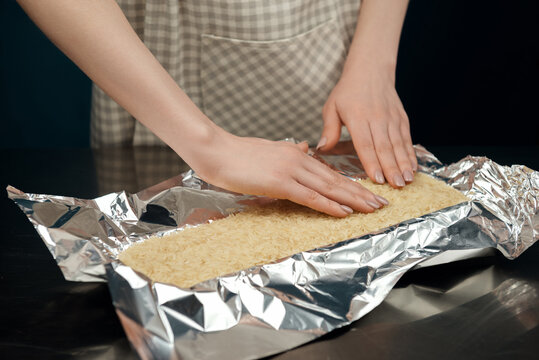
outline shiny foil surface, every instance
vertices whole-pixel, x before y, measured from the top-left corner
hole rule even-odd
[[[135,194],[113,193],[91,200],[25,193],[10,186],[7,194],[25,212],[57,262],[67,281],[107,281],[117,313],[132,344],[143,359],[250,359],[277,353],[300,345],[360,318],[381,303],[401,276],[410,269],[484,255],[496,248],[509,258],[516,258],[539,238],[538,211],[539,173],[521,165],[501,166],[484,157],[468,157],[445,167],[423,147],[415,146],[421,171],[439,178],[466,195],[472,200],[362,236],[322,248],[296,254],[267,265],[254,267],[184,288],[154,282],[118,261],[118,254],[135,242],[218,219],[265,199],[231,193],[207,184],[190,171]],[[341,154],[325,155],[314,154],[318,159],[349,177],[360,178],[365,176],[356,157],[341,150]]]

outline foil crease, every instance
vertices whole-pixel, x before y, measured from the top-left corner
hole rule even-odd
[[[133,346],[143,359],[250,359],[274,354],[300,345],[360,318],[380,304],[401,276],[410,269],[484,255],[495,249],[512,260],[539,239],[538,209],[539,173],[521,165],[501,166],[486,158],[469,156],[446,167],[422,146],[415,146],[421,171],[439,178],[469,197],[469,201],[365,235],[321,248],[296,254],[267,265],[254,267],[206,281],[189,288],[154,282],[117,260],[118,254],[132,244],[149,237],[208,222],[267,199],[227,192],[202,181],[191,171],[135,194],[113,193],[91,200],[59,196],[28,194],[8,185],[8,195],[30,219],[68,281],[107,281],[116,311]],[[344,153],[335,155],[312,155],[350,178],[361,178],[365,175],[356,156]]]

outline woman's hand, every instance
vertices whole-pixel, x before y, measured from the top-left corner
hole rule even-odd
[[[364,66],[357,67],[353,70],[345,71],[330,95],[323,109],[324,127],[318,148],[322,150],[328,150],[334,147],[339,140],[342,125],[346,126],[350,132],[355,149],[369,177],[377,183],[384,183],[384,177],[394,188],[403,187],[408,182],[413,181],[413,172],[417,170],[417,162],[410,134],[409,120],[394,87],[394,81],[390,73]]]
[[[338,141],[342,125],[346,126],[350,132],[355,149],[369,177],[375,182],[383,183],[385,178],[394,187],[398,188],[413,180],[413,173],[417,168],[417,162],[411,139],[408,118],[395,89],[395,71],[399,39],[406,11],[408,0],[363,0],[361,6],[355,32],[344,66],[341,78],[330,95],[323,109],[324,128],[318,147],[325,151],[331,149]]]
[[[388,204],[387,200],[374,194],[359,184],[343,176],[306,154],[308,147],[306,143],[296,144],[272,141],[256,138],[244,138],[235,136],[220,129],[207,148],[199,152],[200,156],[193,158],[190,164],[197,174],[206,181],[222,188],[237,192],[290,200],[333,216],[344,217],[352,213],[353,209],[362,212],[371,212],[384,205]]]

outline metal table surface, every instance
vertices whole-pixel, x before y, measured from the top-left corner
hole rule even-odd
[[[497,255],[411,271],[404,276],[381,305],[363,318],[318,340],[274,357],[278,359],[492,359],[539,359],[539,245],[535,244],[516,260],[511,261]],[[106,284],[100,283],[79,283],[65,281],[58,267],[25,215],[2,192],[0,199],[1,213],[0,288],[0,359],[60,359],[69,358],[92,359],[136,359],[115,313]],[[1,171],[0,184],[3,189],[10,184],[26,192],[92,198],[114,191],[123,190],[134,192],[169,178],[186,169],[186,165],[168,150],[159,148],[112,148],[93,152],[88,149],[46,149],[0,150]],[[429,150],[446,163],[454,162],[468,154],[485,155],[501,164],[523,164],[539,170],[539,147],[451,147],[429,146]]]

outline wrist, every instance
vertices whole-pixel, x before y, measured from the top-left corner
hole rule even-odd
[[[396,59],[382,57],[375,54],[370,55],[364,54],[351,54],[347,59],[343,68],[342,77],[360,77],[364,78],[366,74],[370,77],[375,76],[378,78],[382,78],[394,84],[395,83],[396,63]]]
[[[234,140],[235,136],[221,128],[205,117],[205,121],[196,122],[196,128],[190,128],[188,133],[185,131],[185,137],[178,141],[170,145],[175,152],[203,179],[211,183],[210,179],[216,179],[218,174],[221,170],[223,163],[221,155],[229,149]]]
[[[187,127],[182,127],[181,132],[181,136],[178,136],[168,143],[175,152],[180,155],[190,166],[192,161],[206,154],[208,150],[215,146],[221,137],[226,136],[227,132],[222,129],[205,117],[204,119],[197,119],[196,121],[192,121]]]
[[[394,80],[397,60],[398,43],[387,36],[381,36],[379,33],[383,30],[373,28],[364,26],[360,30],[361,20],[361,15],[358,24],[358,28],[353,40],[344,66],[343,73],[347,73],[366,72],[378,74]]]

